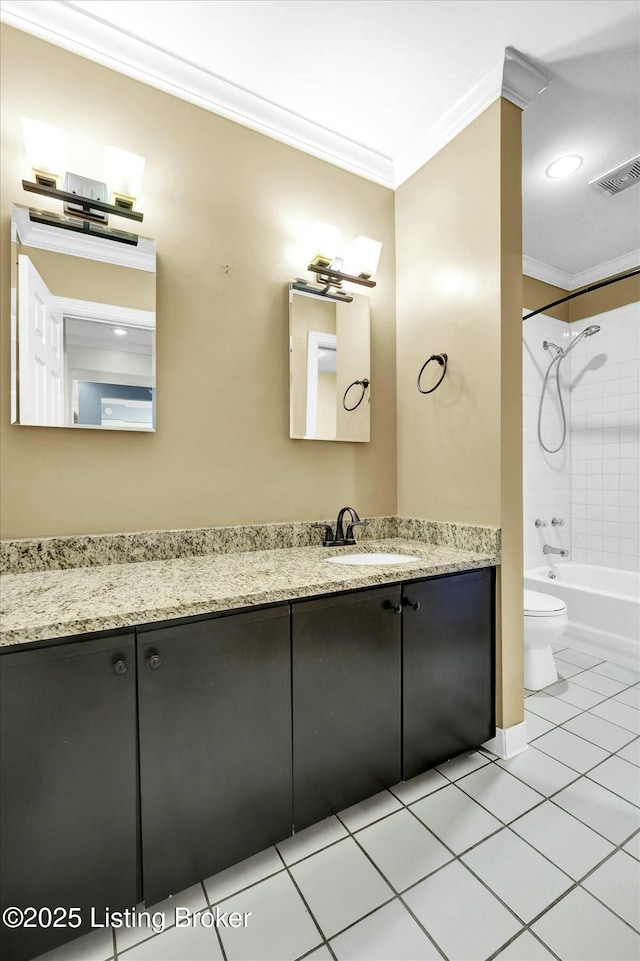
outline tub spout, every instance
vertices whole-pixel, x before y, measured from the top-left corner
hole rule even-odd
[[[550,554],[556,554],[566,559],[569,555],[569,551],[567,549],[563,549],[546,544],[543,547],[543,552],[545,555]]]

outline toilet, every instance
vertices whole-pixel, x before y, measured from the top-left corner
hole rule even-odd
[[[567,605],[560,599],[542,592],[524,589],[524,666],[525,688],[529,690],[539,690],[555,682],[558,678],[550,645],[564,633],[568,625]]]

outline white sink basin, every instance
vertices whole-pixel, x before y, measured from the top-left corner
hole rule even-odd
[[[415,556],[402,554],[386,553],[370,553],[358,553],[341,555],[325,558],[327,562],[338,564],[370,566],[391,565],[403,564],[420,560],[420,558]]]

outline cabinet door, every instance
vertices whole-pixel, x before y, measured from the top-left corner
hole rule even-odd
[[[138,650],[142,833],[144,897],[149,906],[285,838],[292,832],[291,745],[290,613],[288,605],[272,609],[219,617],[138,633]]]
[[[321,600],[293,604],[293,732],[294,812],[295,829],[299,830],[400,781],[400,643],[401,639],[400,586],[336,596]]]
[[[11,930],[2,925],[2,956],[13,961],[31,958],[88,930],[91,907],[104,920],[105,908],[121,910],[138,902],[137,882],[138,820],[134,634],[5,654],[0,657],[0,721],[2,736],[0,795],[1,824],[0,891],[3,906],[80,908],[83,924],[80,929],[44,927]]]
[[[494,694],[495,690],[494,646],[494,568],[440,577],[404,585],[403,651],[403,778],[408,779],[435,765],[481,744],[495,734]]]

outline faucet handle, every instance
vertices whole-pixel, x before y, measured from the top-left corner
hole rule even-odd
[[[327,546],[335,541],[334,534],[332,529],[330,525],[322,522],[315,522],[311,524],[311,528],[323,529],[324,533],[323,540],[323,546]]]
[[[363,521],[359,520],[354,520],[348,524],[345,536],[345,541],[348,543],[355,543],[355,539],[353,529],[356,526],[369,526],[369,521]]]
[[[555,517],[553,517],[551,522],[552,526],[556,527],[560,526],[564,526],[564,519]]]
[[[542,520],[538,518],[538,519],[535,520],[535,527],[538,528],[546,527],[548,523],[546,520]]]

